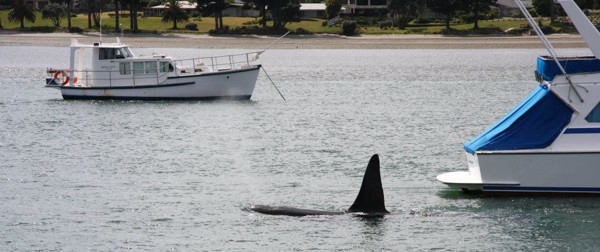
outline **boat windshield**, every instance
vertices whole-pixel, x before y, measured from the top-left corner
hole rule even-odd
[[[133,53],[131,52],[129,48],[126,47],[122,48],[100,48],[99,51],[99,60],[116,59],[131,58],[133,57]]]

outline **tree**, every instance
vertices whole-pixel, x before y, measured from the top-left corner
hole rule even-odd
[[[426,4],[428,8],[432,11],[437,13],[441,13],[446,15],[445,20],[445,24],[446,30],[450,30],[450,20],[457,10],[457,4],[458,0],[427,0]]]
[[[197,0],[197,9],[206,16],[214,15],[215,21],[215,30],[221,30],[224,28],[223,21],[223,16],[222,12],[226,9],[229,3],[224,0]]]
[[[280,29],[284,28],[288,22],[297,21],[299,20],[300,12],[300,5],[299,0],[268,0],[267,4],[273,20],[273,26]]]
[[[67,4],[67,29],[70,31],[72,27],[71,13],[72,7],[72,1],[70,0],[66,0]]]
[[[9,11],[8,16],[8,20],[11,22],[15,23],[20,22],[20,28],[23,29],[25,28],[24,23],[25,19],[33,23],[36,19],[36,15],[34,10],[32,6],[30,4],[26,4],[24,0],[15,0],[15,2],[13,2],[12,9]]]
[[[397,27],[404,28],[406,24],[416,16],[420,8],[421,0],[390,0],[388,3],[388,8],[394,17]]]
[[[267,0],[242,0],[244,3],[244,7],[247,8],[251,8],[259,10],[261,18],[261,23],[263,28],[267,28],[267,15],[266,17],[267,11],[267,7],[266,9],[267,4]]]
[[[54,0],[56,1],[51,1],[54,2],[64,4],[66,5],[67,27],[67,29],[70,30],[72,26],[71,18],[72,4],[72,0]]]
[[[332,19],[338,16],[341,10],[342,5],[341,0],[327,0],[325,1],[326,7],[326,11],[327,19]]]
[[[119,29],[120,25],[119,20],[119,0],[113,0],[114,5],[115,19],[115,33],[119,33]]]
[[[66,16],[66,11],[64,7],[62,5],[54,3],[53,3],[46,5],[41,11],[42,15],[42,19],[50,19],[53,24],[55,27],[59,27],[63,18]]]
[[[478,22],[480,18],[480,14],[483,14],[488,12],[491,10],[490,6],[496,3],[496,0],[461,0],[459,4],[461,5],[461,9],[469,13],[472,13],[474,22],[474,29],[479,29],[479,27]]]
[[[177,23],[179,22],[188,21],[189,19],[188,15],[187,14],[180,6],[177,0],[168,0],[166,4],[165,5],[169,7],[163,12],[162,17],[162,22],[165,23],[173,22],[174,25],[173,25],[172,29],[177,29]]]
[[[138,24],[137,20],[138,16],[137,10],[138,12],[138,5],[140,4],[140,0],[130,0],[130,6],[129,4],[130,10],[130,30],[133,32],[137,32],[138,30]]]

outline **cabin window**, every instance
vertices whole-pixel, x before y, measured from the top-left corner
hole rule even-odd
[[[131,74],[131,64],[128,62],[122,62],[124,63],[119,63],[119,70],[121,75],[127,75]]]
[[[170,72],[174,71],[174,69],[173,65],[168,62],[160,62],[160,72],[163,73]]]
[[[144,74],[144,62],[133,62],[133,71],[135,75]]]
[[[115,50],[112,48],[100,48],[99,51],[99,59],[102,60],[115,59]]]
[[[153,62],[144,62],[145,66],[145,71],[148,75],[149,74],[157,73],[157,66],[156,62],[152,61]]]
[[[133,56],[130,51],[125,48],[100,48],[99,51],[99,59],[101,60],[116,59],[120,59],[133,57]]]
[[[600,104],[599,102],[586,117],[585,119],[589,122],[600,122]]]
[[[158,69],[157,68],[157,62],[155,61],[145,61],[141,62],[133,62],[133,71],[135,75],[150,74],[156,74]]]
[[[114,54],[116,59],[121,59],[125,58],[125,56],[122,51],[118,49],[114,49]]]
[[[133,57],[133,56],[130,50],[127,49],[129,48],[121,48],[119,49],[121,56],[122,54],[124,58],[129,58]]]

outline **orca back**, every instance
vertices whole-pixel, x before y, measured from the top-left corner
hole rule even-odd
[[[360,212],[370,214],[384,214],[389,213],[385,207],[384,196],[380,173],[380,163],[378,155],[374,154],[371,158],[367,166],[366,172],[365,172],[360,190],[354,202],[347,212]]]

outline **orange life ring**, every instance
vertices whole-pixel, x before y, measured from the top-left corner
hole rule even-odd
[[[69,83],[70,79],[69,75],[70,71],[70,70],[66,69],[68,70],[56,70],[53,77],[55,79],[64,86],[65,85]],[[74,77],[73,85],[75,83],[77,83],[77,77]],[[59,79],[59,75],[61,75],[60,77]],[[62,82],[61,81],[62,79]]]

